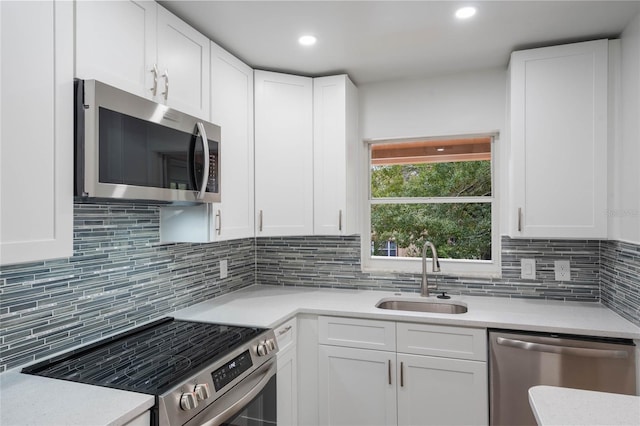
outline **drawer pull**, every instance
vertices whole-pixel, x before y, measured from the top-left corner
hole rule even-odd
[[[288,332],[292,329],[292,326],[290,325],[281,330],[279,330],[278,335],[280,336]]]
[[[388,360],[388,384],[390,385],[392,384],[391,373],[391,360]]]
[[[400,386],[403,387],[404,387],[404,373],[403,362],[401,362],[400,365]]]

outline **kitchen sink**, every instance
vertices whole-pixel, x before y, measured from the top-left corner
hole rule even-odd
[[[377,308],[390,310],[409,311],[432,313],[457,314],[467,313],[468,309],[466,305],[460,303],[450,302],[444,302],[416,300],[396,299],[383,299],[376,304]]]

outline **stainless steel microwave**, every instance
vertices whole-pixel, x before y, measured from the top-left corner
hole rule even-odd
[[[221,201],[220,186],[220,127],[162,105],[134,95],[95,80],[75,80],[75,172],[74,189],[76,197],[104,199],[109,198],[135,200],[149,200],[176,203],[212,203]]]

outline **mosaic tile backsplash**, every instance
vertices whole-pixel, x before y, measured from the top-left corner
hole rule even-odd
[[[596,240],[539,240],[513,239],[502,237],[502,278],[470,278],[447,275],[445,267],[437,279],[438,289],[453,294],[478,295],[597,302],[600,298],[599,276],[600,260],[600,242]],[[306,287],[321,287],[419,292],[421,278],[420,274],[390,273],[361,273],[360,256],[360,240],[358,236],[336,237],[309,237],[257,238],[256,247],[257,280],[261,284],[284,285]],[[571,260],[571,282],[555,282],[554,260]],[[536,260],[536,280],[522,280],[520,276],[520,258],[532,258]]]
[[[74,253],[72,258],[0,267],[0,372],[134,326],[198,302],[254,284],[324,287],[419,292],[420,278],[417,274],[383,273],[362,273],[360,265],[360,241],[358,236],[337,237],[323,236],[248,239],[208,244],[159,244],[159,205],[123,204],[75,204]],[[461,294],[577,301],[602,302],[621,315],[640,326],[640,246],[616,241],[580,240],[517,240],[502,237],[502,279],[463,278],[444,274],[438,278],[438,288],[453,294]],[[571,282],[556,282],[553,269],[555,260],[571,260]],[[536,259],[536,280],[521,280],[520,275],[520,258]],[[218,268],[220,259],[228,259],[229,277],[220,281]]]
[[[640,327],[640,245],[617,241],[602,241],[600,278],[602,290],[601,297],[602,303]]]
[[[76,204],[74,211],[74,254],[72,258],[0,267],[0,371],[32,361],[83,343],[95,340],[199,302],[255,283],[255,251],[254,238],[209,244],[159,244],[159,207],[152,205],[122,204]],[[228,259],[228,278],[219,280],[219,259]]]

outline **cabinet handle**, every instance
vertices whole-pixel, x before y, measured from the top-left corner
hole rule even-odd
[[[263,228],[263,212],[261,209],[259,212],[259,232],[262,232]]]
[[[388,360],[388,384],[390,385],[392,384],[391,373],[391,360]]]
[[[164,97],[165,101],[168,99],[169,87],[169,80],[168,71],[166,68],[162,76],[165,80],[165,91],[161,93]]]
[[[404,373],[403,362],[401,362],[400,365],[400,386],[403,387],[404,387]]]
[[[286,327],[278,332],[279,337],[280,336],[288,332],[292,329],[292,326],[290,325]]]
[[[339,224],[338,222],[339,231],[342,231],[342,210],[339,210]]]
[[[158,76],[159,72],[158,71],[157,64],[154,64],[152,70],[151,68],[151,72],[153,75],[153,87],[150,89],[154,98],[157,94],[158,80]]]
[[[522,208],[518,208],[518,232],[522,232]]]
[[[220,235],[221,233],[221,210],[217,210],[216,217],[216,229],[217,235]]]

